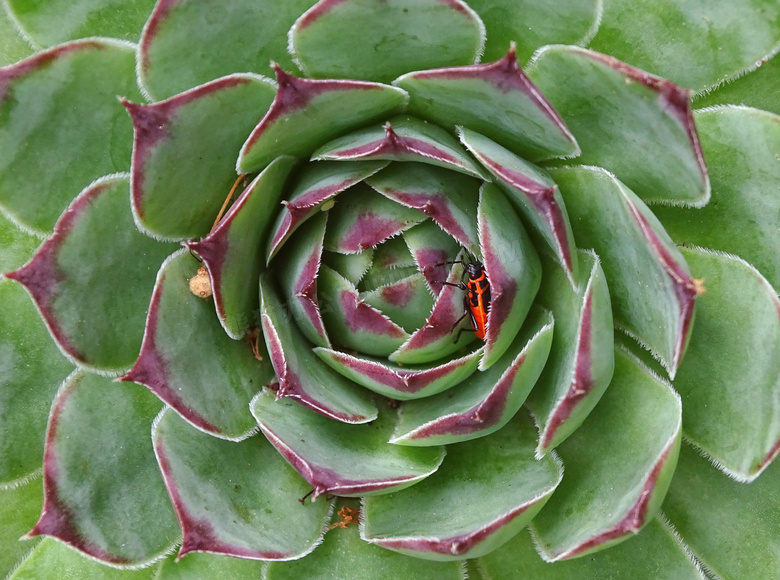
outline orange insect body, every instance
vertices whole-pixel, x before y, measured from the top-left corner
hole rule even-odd
[[[467,270],[469,278],[466,284],[466,291],[465,304],[472,323],[472,328],[478,338],[485,341],[486,329],[490,307],[490,285],[484,267],[481,263],[473,263],[467,265]]]
[[[453,329],[467,314],[471,321],[471,329],[479,339],[485,341],[486,329],[490,307],[490,284],[484,266],[480,261],[466,263],[464,277],[468,275],[468,280],[457,284],[446,282],[442,283],[460,288],[466,292],[464,299],[464,306],[466,311],[462,317],[453,325]],[[462,332],[469,329],[460,329],[456,341],[458,341]],[[464,263],[460,260],[446,263]]]

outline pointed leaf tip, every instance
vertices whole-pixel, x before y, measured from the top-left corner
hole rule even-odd
[[[395,85],[404,88],[410,95],[409,109],[411,113],[446,127],[464,126],[487,136],[519,155],[532,160],[577,156],[580,151],[575,139],[551,104],[521,70],[512,45],[504,57],[495,62],[468,66],[419,71],[406,74],[394,81]]]

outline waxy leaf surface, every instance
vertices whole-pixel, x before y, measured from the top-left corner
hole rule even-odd
[[[252,402],[252,411],[263,433],[282,455],[312,486],[314,498],[326,493],[345,497],[381,494],[413,485],[436,471],[444,457],[444,447],[411,448],[387,443],[392,432],[395,414],[388,405],[381,405],[377,419],[364,425],[350,425],[335,421],[307,409],[296,402],[285,399],[274,400],[274,393],[263,390]]]
[[[43,538],[13,573],[8,580],[38,580],[42,578],[65,578],[82,579],[99,577],[103,580],[149,580],[149,570],[131,570],[111,568],[96,560],[88,558],[66,545],[51,538]]]
[[[512,342],[517,332],[521,327],[537,293],[541,280],[541,266],[539,257],[519,218],[502,192],[494,184],[485,184],[480,193],[480,202],[478,210],[478,226],[484,266],[490,286],[490,302],[485,341],[485,353],[480,363],[480,370],[486,369],[499,359]]]
[[[287,198],[282,201],[283,208],[278,209],[278,216],[274,225],[273,232],[269,237],[267,256],[268,262],[272,258],[300,225],[320,211],[326,209],[336,195],[356,184],[385,166],[388,162],[380,161],[356,161],[354,162],[332,162],[310,163],[301,168]]]
[[[481,60],[485,62],[499,59],[504,56],[511,42],[516,42],[518,59],[522,62],[526,62],[538,48],[547,44],[572,44],[583,46],[590,40],[598,28],[602,5],[602,0],[557,0],[553,2],[539,2],[535,0],[469,0],[469,4],[480,16],[484,22],[487,30],[487,39],[484,53]]]
[[[465,126],[486,136],[528,159],[576,156],[579,152],[578,145],[560,117],[545,98],[519,68],[513,44],[505,57],[495,62],[462,67],[413,72],[402,76],[393,83],[410,93],[409,112],[445,127]]]
[[[667,81],[634,68],[603,54],[574,47],[552,46],[541,50],[527,69],[530,78],[550,100],[576,138],[582,150],[577,162],[601,166],[614,174],[644,200],[679,205],[703,206],[709,199],[709,182],[689,102],[689,92]]]
[[[459,335],[461,328],[467,329],[470,322],[464,306],[464,291],[457,287],[461,280],[464,269],[461,263],[455,263],[446,278],[447,285],[441,285],[441,279],[436,280],[441,288],[437,295],[433,310],[423,326],[419,328],[394,352],[387,358],[398,365],[419,364],[427,364],[444,358],[460,350],[475,338],[474,334],[464,330],[463,336]],[[462,262],[467,256],[462,252],[456,256],[456,260]]]
[[[185,248],[168,258],[163,264],[158,274],[150,306],[140,355],[134,366],[122,379],[143,384],[196,427],[213,435],[229,439],[243,439],[255,428],[248,406],[249,401],[273,376],[271,365],[266,361],[257,361],[246,343],[232,340],[226,335],[215,314],[213,304],[195,295],[190,291],[188,282],[200,266]]]
[[[356,253],[368,248],[372,248],[384,241],[427,219],[423,212],[396,203],[372,190],[362,183],[340,195],[336,201],[336,207],[329,211],[329,221],[325,239],[325,250],[343,253]]]
[[[66,44],[38,54],[16,64],[0,69],[0,175],[0,207],[13,221],[34,232],[49,233],[60,215],[74,196],[100,176],[129,169],[132,123],[116,100],[116,95],[140,99],[134,80],[134,53],[132,45],[109,39],[90,39]],[[41,171],[41,160],[46,160],[46,171]]]
[[[780,64],[780,58],[776,54],[770,58],[762,58],[753,69],[746,74],[721,85],[706,93],[699,93],[693,96],[693,104],[697,109],[719,105],[727,105],[737,103],[780,115],[780,102],[775,98],[780,90],[780,77],[777,73],[777,68]]]
[[[135,130],[132,166],[132,189],[133,209],[140,227],[155,237],[178,240],[204,236],[209,233],[221,206],[235,180],[235,154],[258,119],[269,109],[274,92],[271,81],[258,75],[234,74],[211,82],[158,103],[143,105],[123,101],[132,118]],[[225,110],[230,110],[230,122],[225,122]]]
[[[634,337],[657,358],[673,378],[689,336],[697,287],[681,254],[655,217],[640,199],[622,183],[602,169],[589,167],[571,167],[551,171],[561,190],[578,244],[581,248],[592,248],[601,259],[601,264],[608,282],[615,323]]]
[[[139,49],[139,78],[145,92],[155,99],[163,99],[222,76],[239,71],[267,73],[269,61],[276,61],[287,69],[293,65],[286,49],[286,33],[299,15],[313,4],[316,0],[292,0],[271,4],[249,0],[232,0],[226,3],[196,2],[185,0],[158,0],[141,37]]]
[[[375,289],[360,293],[361,299],[367,304],[382,312],[407,332],[412,332],[424,324],[434,305],[434,299],[431,295],[425,277],[418,272],[396,282],[388,282]]]
[[[363,580],[386,580],[388,572],[392,571],[392,578],[399,580],[413,580],[423,578],[434,578],[438,580],[466,580],[462,566],[456,562],[439,562],[425,561],[380,548],[364,541],[360,536],[358,525],[350,525],[346,528],[336,527],[326,532],[323,542],[309,557],[291,562],[270,562],[264,570],[264,580],[299,580],[313,578],[359,578]],[[354,510],[360,510],[357,500],[340,499],[337,503],[336,511],[347,507]],[[334,515],[334,524],[338,523],[340,516]]]
[[[12,571],[24,560],[35,545],[39,542],[40,538],[30,540],[23,537],[34,525],[39,515],[42,502],[42,487],[40,479],[36,478],[24,484],[9,488],[0,488],[0,540],[3,544],[4,548],[0,555],[0,573],[9,577]]]
[[[437,472],[415,486],[387,495],[365,498],[362,514],[365,518],[362,535],[368,541],[390,549],[427,559],[440,560],[474,558],[485,554],[501,545],[517,533],[539,512],[563,476],[563,467],[549,456],[538,461],[534,457],[536,433],[533,423],[525,413],[515,418],[489,438],[481,437],[465,443],[448,446],[446,459]]]
[[[714,467],[694,449],[683,444],[678,465],[662,510],[677,531],[684,538],[690,552],[714,575],[725,580],[741,580],[745,578],[760,580],[774,580],[780,567],[780,542],[775,534],[780,525],[780,513],[777,508],[780,503],[780,464],[776,461],[755,481],[747,485],[729,478]]]
[[[712,200],[706,207],[693,209],[655,207],[654,211],[672,238],[678,243],[689,243],[738,255],[756,267],[776,289],[780,289],[780,230],[780,198],[775,190],[780,178],[780,116],[755,109],[734,106],[697,111],[695,117],[708,163],[712,182]],[[749,233],[744,230],[747,223],[752,224]]]
[[[501,428],[517,413],[542,371],[549,353],[553,335],[553,320],[549,313],[537,310],[530,315],[526,324],[503,355],[487,370],[472,374],[456,387],[435,396],[404,403],[400,409],[398,421],[391,442],[401,445],[424,446],[464,441],[485,436]]]
[[[275,69],[278,89],[270,109],[251,133],[241,149],[237,164],[238,173],[246,173],[258,171],[277,156],[284,155],[307,157],[318,147],[347,131],[398,112],[405,106],[409,96],[403,90],[383,84],[360,81],[342,80],[318,80],[295,77],[285,72],[277,65]]]
[[[684,363],[680,368],[674,384],[683,401],[684,436],[735,479],[751,481],[763,471],[780,451],[780,301],[775,291],[757,271],[738,258],[705,250],[681,248],[693,271],[704,279],[708,291],[697,300],[696,330],[692,335]]]
[[[320,213],[303,226],[295,235],[295,242],[283,249],[278,261],[279,267],[274,270],[279,279],[279,285],[286,310],[285,314],[289,315],[299,331],[312,343],[319,346],[330,347],[330,341],[322,319],[317,294],[317,280],[323,248],[323,241],[328,215]]]
[[[622,350],[616,350],[615,372],[610,386],[581,427],[556,449],[566,468],[566,474],[554,497],[531,523],[540,552],[545,560],[552,561],[571,558],[592,552],[623,540],[636,533],[653,518],[666,492],[677,462],[681,438],[681,404],[678,396],[669,385],[654,375],[636,359]]]
[[[137,41],[143,26],[154,4],[154,0],[48,0],[44,3],[26,0],[8,0],[7,5],[14,18],[35,43],[45,47],[85,37],[101,36],[117,38],[133,42]]]
[[[396,163],[367,179],[367,183],[387,198],[411,208],[417,209],[425,213],[445,231],[463,246],[474,252],[478,248],[477,221],[476,209],[478,204],[480,182],[446,169],[423,163]]]
[[[347,280],[326,266],[322,266],[319,275],[319,301],[322,306],[323,318],[333,341],[342,347],[369,355],[386,356],[398,349],[409,337],[408,333],[384,314],[364,301],[360,296],[356,288]]]
[[[438,126],[409,116],[392,117],[382,126],[371,126],[340,137],[322,146],[313,153],[312,160],[385,160],[422,162],[456,171],[478,178],[482,178],[482,170],[474,162],[454,137]]]
[[[484,45],[485,31],[479,16],[462,0],[418,0],[414,2],[399,0],[322,0],[298,19],[290,32],[290,49],[296,61],[307,76],[318,78],[349,78],[388,82],[407,71],[446,66],[466,65],[477,61]]]
[[[160,558],[178,541],[178,528],[152,451],[149,432],[153,418],[160,411],[160,401],[139,385],[116,383],[107,378],[76,370],[63,384],[54,402],[47,432],[44,462],[44,503],[41,516],[29,535],[51,535],[97,559],[119,565],[143,565]]]
[[[0,437],[0,486],[17,484],[40,470],[43,458],[44,435],[51,402],[59,386],[73,367],[61,356],[27,294],[20,286],[8,280],[1,280],[0,285],[0,303],[5,311],[0,319],[0,423],[2,430]]]
[[[371,421],[376,417],[377,409],[367,392],[334,371],[318,359],[301,333],[292,322],[290,315],[281,302],[270,278],[266,272],[260,279],[261,314],[263,333],[270,358],[279,384],[278,397],[290,397],[309,408],[329,418],[351,423],[362,423]]]
[[[520,578],[525,575],[536,580],[603,580],[607,578],[630,578],[634,580],[705,580],[705,576],[691,559],[688,548],[670,526],[658,518],[654,518],[643,530],[641,534],[605,551],[591,554],[587,557],[550,563],[542,560],[537,553],[531,535],[526,531],[521,532],[505,545],[478,560],[476,566],[486,579]]]
[[[0,272],[9,272],[19,268],[27,262],[33,255],[42,242],[41,237],[22,230],[0,213]]]
[[[565,206],[557,186],[551,178],[541,169],[527,162],[484,136],[462,127],[459,131],[461,141],[493,175],[514,206],[554,252],[572,280],[578,277],[575,243]]]
[[[154,449],[183,532],[183,539],[179,557],[195,551],[217,553],[255,559],[287,559],[299,557],[311,551],[318,541],[329,510],[329,502],[323,501],[304,506],[299,500],[309,489],[307,483],[290,467],[265,438],[258,435],[238,443],[222,440],[197,431],[171,411],[166,409],[156,420],[153,432]],[[286,525],[292,517],[296,526]]]
[[[549,258],[542,258],[543,271],[542,282],[537,302],[551,311],[556,320],[550,357],[538,384],[531,393],[528,403],[540,428],[538,454],[543,455],[558,445],[578,428],[598,402],[610,382],[614,368],[613,319],[607,283],[598,257],[591,252],[580,251],[578,257],[582,274],[588,273],[588,277],[581,280],[576,288],[572,288],[564,271]]]
[[[290,157],[280,157],[267,166],[247,187],[213,231],[204,240],[186,243],[188,247],[199,255],[208,271],[218,316],[228,335],[235,339],[241,339],[250,327],[260,325],[256,315],[259,298],[257,284],[247,282],[257,280],[263,266],[262,257],[270,222],[282,196],[285,182],[296,160]]]
[[[120,175],[99,180],[82,192],[73,202],[57,223],[52,236],[42,245],[28,264],[7,276],[22,283],[31,294],[50,331],[66,355],[86,367],[109,371],[119,371],[128,369],[137,357],[141,342],[143,325],[156,269],[161,261],[176,247],[172,245],[160,243],[140,233],[134,226],[129,201],[128,175]]]
[[[441,392],[459,384],[476,371],[482,351],[478,349],[467,355],[435,365],[425,365],[418,368],[388,364],[381,360],[355,356],[335,350],[323,348],[314,348],[315,353],[333,369],[359,384],[377,393],[396,400],[405,400],[425,397]]]
[[[767,55],[777,50],[780,31],[780,10],[773,0],[750,0],[739,2],[727,0],[695,0],[682,3],[672,0],[657,0],[650,5],[640,0],[604,0],[604,8],[598,32],[590,44],[591,48],[611,54],[633,65],[669,79],[683,86],[698,90],[709,88],[725,80],[737,77]]]

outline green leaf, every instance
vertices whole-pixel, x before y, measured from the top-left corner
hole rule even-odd
[[[443,560],[474,558],[490,552],[517,534],[542,508],[563,477],[563,466],[548,456],[539,460],[534,459],[536,431],[530,418],[526,415],[516,417],[489,438],[481,437],[465,443],[448,446],[446,460],[436,473],[415,486],[387,495],[366,498],[362,514],[364,518],[363,537],[368,541],[389,549],[426,559]]]
[[[313,487],[313,500],[325,493],[348,497],[387,493],[413,485],[436,471],[444,457],[444,447],[413,448],[387,444],[394,425],[394,414],[388,405],[380,405],[378,418],[369,424],[353,425],[336,421],[307,409],[295,402],[284,399],[275,400],[272,392],[264,390],[252,401],[251,409],[263,433],[282,455]]]
[[[329,211],[329,221],[324,243],[325,249],[335,252],[346,253],[355,253],[371,248],[427,219],[422,211],[401,205],[372,190],[366,184],[359,184],[338,197],[335,207]]]
[[[122,101],[133,119],[135,134],[132,165],[132,191],[133,207],[139,226],[152,236],[175,240],[204,236],[208,234],[216,216],[236,177],[234,166],[236,152],[261,115],[267,110],[273,99],[273,86],[269,79],[256,75],[236,74],[219,79],[158,103],[143,105]],[[225,112],[229,111],[230,121],[226,123]]]
[[[41,245],[41,238],[31,234],[21,229],[10,220],[0,214],[0,272],[4,273],[17,269],[21,267],[30,260],[38,247]]]
[[[514,578],[527,577],[536,580],[596,580],[630,578],[634,580],[657,580],[661,578],[672,580],[705,580],[705,576],[692,560],[687,547],[671,527],[661,519],[653,518],[640,534],[606,551],[591,554],[587,557],[551,563],[544,562],[537,554],[530,534],[522,532],[504,546],[477,560],[477,568],[485,574],[485,578]]]
[[[682,447],[679,463],[662,510],[685,540],[690,552],[714,575],[725,580],[741,580],[747,578],[759,580],[773,580],[780,568],[780,542],[776,533],[780,526],[780,512],[776,507],[780,502],[780,462],[774,462],[760,478],[748,485],[731,480],[711,465],[688,445]]]
[[[698,209],[669,208],[661,206],[654,208],[654,212],[675,241],[679,243],[689,243],[738,255],[758,268],[776,289],[780,288],[780,233],[780,197],[776,193],[776,185],[780,179],[780,116],[749,108],[733,106],[697,111],[695,116],[712,181],[712,199],[705,207]]]
[[[391,117],[383,126],[371,126],[340,137],[324,145],[313,153],[312,160],[385,160],[421,162],[453,170],[478,178],[483,177],[480,169],[453,136],[440,127],[410,116]]]
[[[154,0],[48,0],[44,2],[33,0],[7,0],[8,7],[16,20],[26,33],[37,43],[45,47],[81,38],[97,36],[112,37],[135,42],[140,35],[143,26],[154,4]]]
[[[34,51],[30,41],[29,36],[20,29],[18,22],[4,4],[0,9],[0,66],[8,65],[23,59],[31,55]]]
[[[472,374],[456,387],[437,395],[403,403],[391,442],[399,445],[410,446],[426,446],[451,443],[483,437],[498,430],[513,418],[524,402],[543,369],[549,353],[553,334],[553,319],[548,312],[536,310],[529,317],[526,324],[503,355],[488,370]]]
[[[405,72],[436,67],[464,65],[477,62],[484,46],[485,34],[484,26],[478,15],[461,0],[417,0],[413,2],[398,0],[321,0],[298,19],[290,31],[290,49],[296,61],[307,76],[318,78],[347,78],[389,82]]]
[[[279,382],[278,396],[295,398],[299,403],[329,418],[352,423],[363,423],[376,419],[376,407],[367,392],[329,368],[313,354],[311,347],[291,320],[279,298],[268,273],[264,273],[260,278],[261,313],[264,336],[272,364]]]
[[[579,146],[558,114],[521,70],[515,55],[515,46],[513,43],[506,56],[495,62],[470,66],[439,69],[408,73],[392,83],[406,90],[410,95],[409,111],[413,114],[452,129],[457,125],[464,126],[483,134],[524,157],[537,160],[553,157],[570,157],[579,154]]]
[[[122,379],[144,385],[196,427],[213,435],[228,439],[243,439],[254,430],[254,422],[248,408],[249,401],[273,376],[270,363],[256,360],[248,344],[230,339],[225,333],[217,318],[212,304],[190,292],[188,281],[195,273],[200,265],[185,248],[169,257],[160,268],[151,301],[140,355],[134,366]]]
[[[577,243],[581,248],[593,248],[602,261],[602,267],[608,282],[615,323],[651,351],[673,378],[680,363],[690,332],[697,286],[690,274],[686,262],[657,219],[635,194],[608,172],[596,167],[572,167],[551,170],[551,174],[560,187],[571,221]]]
[[[575,244],[568,215],[560,193],[557,186],[547,173],[536,166],[527,162],[484,136],[465,128],[459,128],[460,140],[497,180],[496,182],[506,194],[509,200],[555,254],[573,282],[578,276]]]
[[[276,65],[277,94],[270,109],[251,133],[241,149],[237,164],[238,171],[242,173],[256,172],[276,157],[282,155],[307,157],[318,147],[345,132],[399,112],[407,104],[408,96],[403,90],[387,85],[359,81],[337,80],[318,80],[293,77]]]
[[[183,538],[178,557],[194,552],[208,552],[257,559],[292,559],[308,554],[319,542],[330,506],[326,500],[305,506],[297,500],[308,492],[308,486],[263,437],[256,436],[239,443],[224,441],[198,431],[167,409],[156,419],[152,434],[155,451],[182,529]]]
[[[478,249],[477,220],[476,209],[478,204],[480,181],[446,169],[429,164],[408,162],[409,163],[395,163],[366,180],[366,183],[389,199],[409,207],[422,211],[462,245],[472,251]]]
[[[478,228],[485,270],[490,284],[490,304],[485,341],[485,353],[480,363],[480,370],[486,369],[499,359],[513,341],[516,333],[520,329],[538,291],[541,280],[541,266],[539,258],[520,220],[502,192],[494,184],[485,184],[480,191],[480,201],[478,211]]]
[[[537,299],[538,303],[551,311],[556,320],[550,357],[539,382],[530,395],[528,404],[540,429],[538,454],[543,455],[558,445],[578,428],[598,402],[609,384],[614,370],[613,320],[607,282],[598,257],[593,252],[579,251],[579,261],[583,272],[589,272],[588,278],[581,281],[576,288],[572,288],[564,271],[555,263],[548,259],[542,259],[543,270],[542,283]]]
[[[434,221],[429,220],[411,228],[403,233],[403,238],[413,257],[418,270],[424,275],[429,287],[434,295],[438,296],[443,287],[442,281],[448,278],[449,268],[447,263],[456,258],[460,249],[459,244],[453,236],[445,232]],[[479,254],[478,238],[474,237],[474,242],[464,246],[473,255]],[[476,224],[476,215],[474,215],[474,224]],[[473,208],[469,213],[475,212]]]
[[[274,271],[274,275],[278,276],[281,293],[284,299],[284,305],[299,331],[312,343],[319,346],[330,347],[330,340],[322,319],[317,293],[317,280],[323,248],[323,240],[326,232],[327,214],[319,213],[294,234],[295,242],[285,247],[277,260],[279,266]]]
[[[553,498],[530,524],[538,540],[537,545],[544,559],[550,561],[572,558],[598,550],[626,539],[637,532],[653,518],[668,488],[677,460],[681,438],[681,402],[671,386],[654,375],[635,358],[621,350],[616,350],[615,371],[611,385],[581,427],[557,448],[566,468],[566,474]]]
[[[726,105],[736,103],[780,114],[780,103],[776,97],[780,90],[780,76],[777,71],[777,67],[780,66],[780,59],[776,55],[771,58],[765,58],[758,62],[756,68],[737,78],[725,83],[706,93],[699,93],[693,96],[693,104],[698,108],[710,107],[717,105]]]
[[[63,384],[54,402],[47,432],[44,465],[44,503],[41,516],[29,535],[52,535],[94,558],[116,565],[145,565],[161,558],[178,540],[178,527],[154,457],[149,434],[150,424],[162,405],[158,399],[138,385],[118,384],[104,377],[76,371]]]
[[[287,199],[282,201],[283,208],[279,209],[273,232],[269,237],[268,248],[266,255],[269,262],[301,224],[330,206],[334,197],[387,165],[386,161],[365,161],[341,162],[326,162],[308,163],[297,172],[297,178],[289,193]]]
[[[378,310],[384,314],[392,321],[409,333],[420,327],[424,324],[434,305],[434,299],[431,295],[424,276],[419,272],[395,282],[390,281],[372,290],[360,293],[360,298],[368,305]],[[371,271],[367,280],[371,279]],[[389,270],[393,272],[397,270]]]
[[[14,485],[25,480],[40,469],[43,458],[44,436],[51,402],[60,384],[73,368],[60,354],[41,321],[29,298],[19,285],[4,279],[0,284],[0,302],[3,306],[3,314],[0,320],[0,400],[0,488],[9,484]]]
[[[112,568],[96,560],[88,558],[64,544],[49,538],[44,538],[13,573],[9,575],[8,580],[39,580],[43,578],[84,579],[117,580],[149,580],[150,574],[149,570],[128,570]]]
[[[394,352],[388,356],[389,360],[399,365],[429,364],[449,356],[467,346],[476,336],[468,331],[465,337],[460,337],[460,328],[468,328],[467,314],[464,304],[464,291],[457,287],[463,276],[464,268],[461,262],[467,257],[462,252],[456,256],[456,261],[445,280],[446,284],[442,286],[441,278],[434,280],[428,278],[428,283],[439,282],[435,286],[439,288],[434,307],[423,326],[419,328]],[[434,250],[431,257],[439,258],[444,254],[445,259],[449,257],[444,252]],[[435,264],[428,262],[429,268]]]
[[[129,169],[132,124],[116,100],[116,94],[140,99],[134,80],[134,51],[132,45],[111,39],[90,39],[66,44],[38,54],[16,64],[0,69],[0,207],[13,221],[34,232],[49,233],[62,212],[76,194],[100,176]]]
[[[15,568],[38,542],[39,538],[32,539],[22,538],[34,525],[40,513],[42,501],[42,486],[40,480],[35,478],[30,481],[11,488],[0,488],[0,539],[3,549],[0,553],[0,574],[7,578]]]
[[[318,285],[319,301],[325,324],[334,343],[349,350],[355,350],[363,354],[379,356],[387,356],[400,347],[409,337],[408,333],[384,314],[366,303],[359,295],[358,291],[350,282],[328,267],[323,265],[319,270]]]
[[[390,571],[394,580],[417,580],[425,578],[440,580],[466,580],[462,567],[458,562],[432,562],[410,557],[377,547],[362,540],[356,525],[351,525],[344,529],[337,527],[327,532],[322,545],[312,554],[306,558],[291,562],[270,562],[264,570],[264,580],[298,580],[319,578],[327,579],[358,578],[362,580],[386,580]],[[341,499],[338,503],[339,509],[347,508],[358,510],[358,502]]]
[[[146,314],[156,269],[162,260],[176,247],[172,245],[160,243],[140,233],[134,226],[129,200],[129,180],[127,174],[98,179],[80,194],[56,224],[53,235],[42,245],[28,264],[7,276],[22,283],[31,294],[47,326],[63,352],[82,366],[105,371],[122,371],[130,367],[138,356]]]
[[[701,206],[709,200],[710,186],[689,103],[689,93],[667,81],[634,68],[606,55],[574,47],[552,46],[541,50],[527,69],[530,78],[550,100],[576,138],[582,150],[578,163],[600,166],[613,173],[647,202]]]
[[[487,30],[487,40],[482,61],[497,60],[503,56],[511,42],[516,42],[518,56],[521,62],[527,61],[536,49],[547,44],[573,44],[584,46],[592,37],[598,28],[602,5],[602,0],[557,0],[553,2],[540,2],[536,0],[469,0],[469,4],[480,16],[484,22]]]
[[[227,556],[196,552],[188,554],[186,558],[179,561],[172,557],[167,558],[158,565],[155,573],[154,580],[192,580],[198,578],[222,578],[232,580],[255,580],[261,576],[261,568],[263,564],[261,561],[238,558]]]
[[[289,0],[272,4],[250,0],[233,0],[227,3],[195,2],[184,0],[162,0],[157,2],[154,10],[144,29],[139,48],[139,80],[145,92],[155,99],[163,99],[222,76],[241,71],[266,73],[269,61],[276,61],[287,69],[293,65],[286,49],[286,32],[301,13],[313,4],[316,0]]]
[[[698,300],[696,324],[686,355],[674,383],[683,400],[684,436],[732,477],[741,481],[751,481],[763,471],[780,451],[780,308],[780,301],[775,291],[757,271],[738,258],[706,250],[681,248],[695,275],[703,278],[707,291]]]
[[[228,212],[207,237],[200,241],[185,243],[188,247],[199,255],[208,271],[218,316],[228,335],[235,339],[243,338],[249,328],[260,326],[256,314],[259,301],[258,287],[254,284],[247,284],[248,280],[257,280],[263,268],[262,256],[271,220],[284,192],[284,185],[296,161],[293,157],[280,157],[269,164],[250,184],[233,204]]]
[[[641,0],[606,0],[598,32],[591,42],[589,47],[606,53],[684,86],[699,90],[711,87],[724,80],[738,76],[768,54],[777,50],[780,33],[780,13],[776,3],[771,0],[749,0],[741,2],[726,0],[695,0],[682,3],[675,0],[655,0],[651,6]]]
[[[331,349],[317,347],[313,350],[320,358],[340,374],[373,391],[395,400],[405,400],[426,397],[446,390],[459,384],[473,374],[476,370],[482,351],[476,350],[464,356],[433,365],[409,366],[390,365],[382,360],[356,356]]]

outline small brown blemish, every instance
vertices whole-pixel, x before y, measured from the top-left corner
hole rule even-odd
[[[689,288],[693,289],[696,295],[699,296],[707,292],[705,285],[704,286],[705,279],[701,278],[700,279],[692,278],[688,284]]]
[[[190,279],[189,284],[190,291],[195,295],[208,300],[212,295],[211,283],[206,269],[202,267],[197,270],[196,275]]]
[[[338,521],[330,525],[328,529],[331,530],[337,528],[345,529],[352,525],[359,523],[359,518],[360,512],[359,508],[352,508],[344,505],[337,513],[342,518]]]

